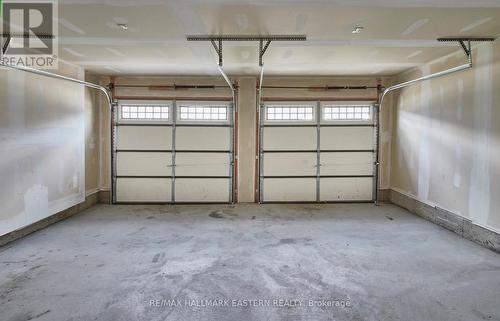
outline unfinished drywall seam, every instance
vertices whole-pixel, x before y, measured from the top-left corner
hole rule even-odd
[[[455,142],[455,154],[453,182],[454,186],[457,190],[460,189],[462,180],[461,174],[462,172],[462,153],[463,149],[462,144],[462,138],[457,136]],[[465,104],[464,99],[464,81],[462,77],[457,80],[457,91],[458,89],[457,98],[457,103],[455,116],[457,122],[462,123]]]
[[[418,178],[417,191],[419,199],[428,199],[430,182],[430,142],[432,126],[431,104],[432,90],[431,84],[432,80],[421,82],[420,99],[421,108],[420,123],[419,139],[418,168]],[[430,74],[430,65],[422,66],[422,75],[424,76]]]
[[[490,184],[489,165],[490,153],[489,149],[490,141],[491,115],[492,109],[493,77],[492,70],[493,48],[492,44],[485,44],[477,48],[476,53],[477,60],[475,72],[474,104],[473,109],[473,143],[472,166],[470,176],[469,201],[469,214],[472,220],[482,225],[487,225],[490,208]]]

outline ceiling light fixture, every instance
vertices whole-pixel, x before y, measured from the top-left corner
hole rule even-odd
[[[360,34],[364,29],[364,27],[359,26],[355,27],[352,31],[352,34]]]
[[[127,24],[119,23],[118,22],[117,26],[124,30],[128,30],[128,28]]]

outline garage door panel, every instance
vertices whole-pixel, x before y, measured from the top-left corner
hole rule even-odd
[[[320,153],[321,175],[373,175],[373,153],[356,152],[346,153],[328,152],[328,153]]]
[[[263,184],[263,201],[268,202],[278,201],[282,202],[291,201],[289,202],[298,201],[316,201],[316,178],[265,178]]]
[[[176,202],[230,202],[229,189],[230,179],[223,178],[221,179],[204,179],[192,178],[188,179],[182,178],[177,178],[175,181],[175,192]]]
[[[369,126],[363,127],[321,127],[320,144],[322,150],[373,150],[373,127]]]
[[[113,200],[119,202],[159,202],[163,203],[178,202],[230,202],[232,197],[232,162],[232,138],[233,132],[231,108],[229,102],[199,101],[164,102],[144,100],[125,101],[119,101],[117,112],[117,123],[114,128],[115,137],[113,171],[114,192]]]
[[[116,164],[117,176],[170,176],[172,173],[171,163],[172,164],[172,153],[154,152],[118,152],[117,157]]]
[[[229,153],[176,153],[176,175],[181,176],[228,176],[230,172],[230,167],[231,157]]]
[[[215,127],[202,126],[198,127],[176,127],[176,150],[225,150],[230,150],[230,135],[231,127]]]
[[[119,151],[120,149],[131,150],[171,150],[172,140],[172,129],[168,126],[117,126],[117,145],[116,147]]]
[[[165,178],[117,178],[116,185],[117,188],[116,193],[116,200],[119,202],[171,202],[171,179]]]
[[[275,127],[265,127],[263,130],[263,146],[264,150],[315,150],[317,147],[316,137],[317,129],[314,127],[281,127],[277,126]]]
[[[373,199],[373,178],[369,177],[369,178],[350,178],[320,178],[320,201],[368,201]]]
[[[294,176],[315,175],[316,171],[317,153],[266,153],[264,156],[264,176]]]

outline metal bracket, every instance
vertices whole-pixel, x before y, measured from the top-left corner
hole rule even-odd
[[[442,42],[458,42],[466,55],[469,63],[472,63],[472,54],[471,43],[474,42],[491,42],[495,41],[495,38],[491,37],[445,37],[443,38],[438,38],[437,41]]]
[[[218,41],[218,46],[217,43],[216,44],[215,40],[211,40],[211,42],[218,56],[218,65],[222,67],[223,63],[223,58],[222,45],[222,41],[220,38]]]
[[[267,40],[266,44],[264,46],[263,43],[264,39],[261,39],[259,43],[259,66],[263,67],[263,57],[266,51],[271,43],[271,40]]]
[[[216,52],[218,56],[218,64],[221,68],[223,64],[222,43],[224,41],[259,41],[259,66],[263,66],[263,57],[265,53],[272,41],[306,41],[306,35],[248,35],[244,36],[232,35],[223,36],[209,35],[202,35],[200,36],[187,36],[187,41],[210,41]],[[264,45],[264,41],[266,42]]]
[[[463,40],[459,40],[459,42],[462,48],[467,56],[469,60],[472,60],[471,41],[469,41],[471,40],[467,41],[467,45],[465,44]]]

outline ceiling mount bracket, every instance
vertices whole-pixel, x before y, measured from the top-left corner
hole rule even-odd
[[[495,41],[495,38],[491,37],[444,37],[442,38],[438,38],[437,41],[442,42],[458,42],[463,50],[466,56],[467,56],[468,62],[472,64],[472,54],[471,43],[474,42],[491,42]]]
[[[267,40],[266,44],[265,45],[263,44],[264,40],[262,38],[259,43],[259,66],[262,67],[263,65],[263,57],[266,51],[271,43],[271,40]]]
[[[222,47],[223,41],[259,41],[259,66],[263,66],[263,57],[265,53],[272,41],[305,41],[307,36],[303,35],[234,35],[219,36],[215,35],[202,35],[198,36],[194,35],[187,35],[187,41],[207,41],[211,42],[218,56],[218,65],[221,67],[223,63]]]
[[[211,42],[218,56],[218,65],[221,66],[222,66],[223,62],[222,45],[222,40],[219,39],[217,45],[216,40],[211,40]]]
[[[459,40],[459,42],[461,46],[464,51],[464,52],[468,58],[469,62],[472,62],[472,58],[471,41],[469,40],[467,41],[467,45],[465,44],[463,40]]]

